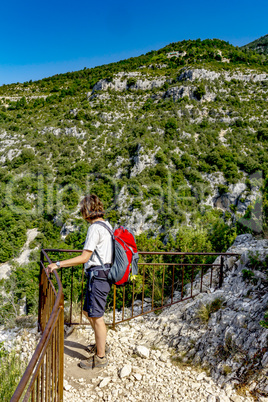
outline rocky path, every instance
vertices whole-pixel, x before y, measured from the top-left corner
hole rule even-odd
[[[88,358],[83,346],[93,342],[93,333],[88,327],[76,328],[65,340],[65,366],[64,397],[65,401],[166,401],[228,402],[253,401],[250,396],[239,396],[229,384],[223,388],[219,387],[204,371],[183,366],[176,361],[173,350],[166,345],[159,343],[156,347],[151,344],[156,332],[152,327],[154,318],[140,317],[126,324],[122,324],[116,328],[116,332],[109,329],[107,338],[111,348],[109,355],[109,365],[104,369],[91,372],[80,369],[78,365],[79,361]]]

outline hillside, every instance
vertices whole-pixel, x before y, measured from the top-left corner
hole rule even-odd
[[[267,55],[268,53],[268,35],[266,35],[262,37],[240,48],[243,49],[248,49],[252,51],[256,51],[257,53]]]
[[[29,245],[34,251],[28,265],[21,268],[15,275],[15,281],[20,290],[16,294],[17,299],[28,293],[28,308],[35,308],[33,282],[38,281],[38,250],[41,246],[62,248],[81,247],[87,228],[78,213],[78,204],[81,197],[90,191],[98,194],[104,202],[111,224],[125,223],[133,227],[138,237],[139,249],[172,249],[184,251],[225,251],[238,233],[249,231],[264,233],[267,214],[268,131],[267,114],[268,65],[266,56],[236,48],[223,41],[215,39],[178,42],[134,58],[90,69],[58,75],[38,81],[0,86],[0,134],[1,148],[0,157],[1,199],[0,234],[0,262],[4,263],[17,256],[27,238],[27,230],[35,228],[39,233]],[[25,284],[25,275],[31,279]]]

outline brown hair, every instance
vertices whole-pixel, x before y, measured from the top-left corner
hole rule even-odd
[[[91,221],[98,218],[102,218],[103,217],[105,213],[104,209],[103,204],[98,197],[94,194],[91,194],[84,197],[80,204],[80,211],[82,215],[85,220],[89,220]]]

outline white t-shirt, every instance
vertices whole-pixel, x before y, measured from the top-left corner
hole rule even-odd
[[[104,265],[105,264],[111,264],[113,260],[113,246],[112,237],[108,230],[102,226],[98,224],[92,224],[88,229],[87,235],[84,246],[84,250],[93,251],[98,250],[97,251]],[[100,265],[99,260],[95,253],[94,253],[90,260],[85,263],[85,270],[93,266]],[[104,222],[112,231],[112,227],[108,221],[104,221]]]

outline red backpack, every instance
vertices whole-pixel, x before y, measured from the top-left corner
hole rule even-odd
[[[129,281],[130,271],[134,275],[138,275],[138,259],[139,259],[134,233],[129,229],[125,228],[121,226],[113,232],[103,221],[97,221],[93,224],[98,224],[104,227],[108,230],[112,237],[114,245],[114,260],[112,265],[108,274],[108,279],[113,283],[117,285],[122,285]],[[96,255],[100,262],[103,270],[107,270],[104,265],[97,251],[95,250]]]

